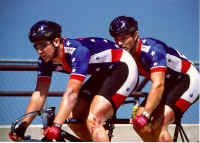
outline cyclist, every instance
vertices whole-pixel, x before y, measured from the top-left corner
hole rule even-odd
[[[110,25],[109,30],[111,35],[120,46],[128,51],[135,58],[137,65],[139,69],[139,74],[143,75],[152,81],[152,84],[147,97],[141,105],[136,114],[135,118],[131,120],[136,131],[141,137],[145,141],[172,141],[172,138],[168,131],[168,125],[176,121],[179,121],[184,113],[195,101],[198,98],[200,81],[200,75],[197,70],[189,60],[182,54],[176,50],[170,47],[163,42],[152,38],[140,38],[138,34],[138,22],[132,17],[123,16],[119,16],[114,18]],[[151,123],[150,126],[145,126],[149,123]]]
[[[39,69],[36,88],[31,97],[30,102],[26,110],[26,113],[39,110],[44,106],[51,80],[52,72],[55,71],[63,72],[71,75],[70,76],[57,113],[53,122],[53,125],[44,130],[44,134],[47,139],[57,139],[60,134],[60,129],[66,118],[69,117],[82,116],[85,120],[86,125],[70,125],[76,134],[80,136],[82,140],[105,141],[109,141],[108,135],[103,127],[104,121],[110,118],[115,114],[116,110],[122,103],[125,99],[134,89],[137,83],[138,77],[138,73],[136,63],[130,54],[116,44],[106,39],[94,37],[74,39],[66,38],[61,38],[61,26],[55,22],[42,20],[34,24],[30,29],[29,38],[40,57],[38,65]],[[24,119],[20,125],[16,130],[16,134],[10,135],[11,139],[16,140],[20,140],[24,135],[26,129],[33,119],[31,116],[30,118]],[[87,75],[91,75],[89,79],[83,84],[84,81]]]

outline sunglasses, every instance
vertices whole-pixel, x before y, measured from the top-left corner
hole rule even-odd
[[[51,42],[47,41],[43,42],[37,43],[34,44],[34,48],[37,50],[42,50],[47,46],[51,44]]]

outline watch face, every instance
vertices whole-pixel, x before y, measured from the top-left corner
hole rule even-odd
[[[60,124],[54,123],[54,127],[55,125],[56,127],[61,128],[62,126],[62,124]]]
[[[143,112],[142,114],[149,120],[150,120],[150,114],[147,112]]]

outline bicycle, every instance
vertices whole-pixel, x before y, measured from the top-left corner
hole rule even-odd
[[[47,127],[52,125],[55,115],[55,107],[48,107],[50,108],[45,108],[39,111],[36,111],[25,114],[21,116],[14,121],[11,126],[11,134],[14,133],[16,128],[22,120],[23,119],[30,116],[41,116],[43,127],[43,129],[47,128]],[[113,117],[113,118],[106,121],[104,125],[104,128],[109,131],[108,132],[109,139],[111,140],[113,136],[114,124],[129,124],[129,119],[116,119],[116,117]],[[56,141],[62,142],[67,141],[77,142],[81,142],[80,138],[71,134],[66,131],[62,129],[61,128],[61,133],[59,138]],[[182,126],[180,121],[176,123],[176,125],[174,135],[174,139],[173,137],[174,142],[177,142],[177,140],[179,133],[183,142],[186,140],[188,143],[189,141],[189,140]],[[128,104],[132,103],[136,105],[137,107],[139,104],[139,97],[143,97],[146,93],[135,93],[138,95],[137,98],[133,96],[128,96],[130,97],[134,97],[134,99],[132,100],[125,101],[124,104]],[[40,139],[32,139],[30,135],[29,136],[25,136],[23,139],[23,141],[28,141],[28,142],[32,141],[34,142],[39,141],[43,141],[48,142],[53,140],[49,140],[44,137],[43,137]],[[83,120],[74,118],[68,118],[65,120],[65,124],[82,123],[83,123]]]

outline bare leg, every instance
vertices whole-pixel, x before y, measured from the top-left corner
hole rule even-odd
[[[97,96],[99,95],[95,96],[91,104],[87,121],[87,125],[90,132],[92,136],[92,140],[98,142],[96,141],[107,142],[109,141],[109,138],[106,132],[106,131],[103,126],[105,121],[113,116],[114,112],[113,106],[112,105],[107,99],[102,96]]]
[[[82,141],[91,141],[91,136],[88,129],[86,125],[86,119],[88,115],[89,109],[89,103],[83,99],[79,98],[77,103],[74,108],[71,114],[70,115],[71,119],[72,117],[75,118],[80,118],[84,120],[85,122],[85,124],[82,123],[78,124],[69,124],[69,126],[76,135],[79,136]]]
[[[175,120],[175,116],[174,112],[169,106],[165,105],[164,117],[161,128],[161,131],[159,135],[159,141],[162,142],[173,142],[173,140],[168,130],[168,128],[169,124],[173,123]]]

